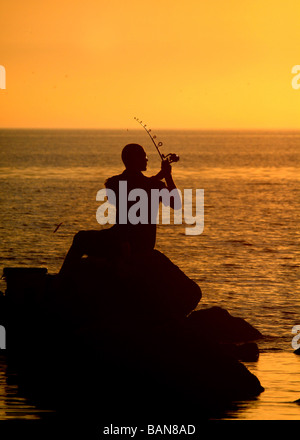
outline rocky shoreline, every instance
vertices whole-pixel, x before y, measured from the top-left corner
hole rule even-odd
[[[188,277],[163,254],[155,250],[147,255],[135,259],[112,261],[84,258],[69,278],[62,280],[58,277],[47,274],[45,269],[9,268],[4,270],[7,286],[6,295],[2,298],[1,319],[7,329],[7,354],[10,368],[16,371],[21,389],[41,405],[51,405],[61,412],[85,411],[83,402],[87,402],[87,413],[103,414],[120,413],[138,414],[147,411],[163,415],[167,408],[180,413],[188,408],[208,418],[237,400],[255,398],[264,390],[257,378],[240,361],[257,361],[259,352],[255,341],[263,336],[244,319],[233,317],[223,308],[196,309],[202,295],[200,287]]]

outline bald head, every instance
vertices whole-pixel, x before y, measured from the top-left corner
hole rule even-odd
[[[128,144],[123,148],[121,156],[123,161],[126,168],[127,169],[133,171],[145,171],[147,167],[147,163],[148,159],[147,158],[146,153],[142,146],[138,144]]]

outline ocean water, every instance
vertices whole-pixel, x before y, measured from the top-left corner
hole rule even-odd
[[[300,358],[293,354],[292,342],[292,327],[300,324],[299,275],[299,220],[300,132],[250,131],[156,131],[157,139],[163,142],[162,152],[180,154],[180,161],[173,165],[173,175],[179,189],[204,189],[204,231],[200,236],[185,235],[186,225],[160,225],[157,232],[157,248],[163,252],[201,287],[203,295],[198,307],[222,306],[232,314],[244,318],[262,332],[265,337],[259,344],[261,354],[258,362],[246,364],[248,368],[257,375],[266,391],[254,401],[240,403],[228,414],[228,418],[249,419],[300,419],[300,406],[293,402],[300,398]],[[150,176],[159,170],[160,160],[145,130],[0,130],[0,183],[1,187],[0,236],[2,245],[0,268],[20,266],[47,266],[49,273],[57,273],[77,230],[101,228],[95,218],[99,204],[96,200],[97,191],[102,188],[106,178],[123,170],[120,154],[123,145],[132,142],[141,143],[146,149],[149,160],[146,175]],[[5,357],[0,362],[2,375],[0,379],[0,418],[7,418],[12,406],[16,418],[40,417],[39,413],[20,400],[13,401],[12,392],[7,398],[5,384]],[[5,284],[2,280],[0,290],[5,291]],[[59,229],[54,233],[55,227],[61,223]]]

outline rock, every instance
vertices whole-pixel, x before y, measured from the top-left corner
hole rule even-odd
[[[116,332],[125,332],[136,331],[137,326],[148,329],[175,319],[183,319],[196,307],[200,300],[202,295],[200,287],[188,277],[161,252],[155,250],[142,256],[125,261],[112,263],[88,259],[83,259],[70,279],[66,280],[61,289],[51,294],[51,307],[58,311],[63,319],[69,319],[73,315],[73,322],[80,320],[89,324],[102,325],[103,329],[111,328]]]
[[[205,338],[213,340],[217,342],[233,343],[253,341],[262,338],[262,334],[244,319],[238,317],[234,317],[226,310],[216,306],[211,308],[196,310],[190,314],[187,320],[187,324],[190,330],[198,334],[200,338]]]
[[[193,335],[174,328],[175,331],[166,333],[160,332],[157,341],[149,345],[147,340],[147,346],[151,348],[151,353],[155,353],[154,359],[159,360],[160,370],[160,374],[164,376],[167,384],[170,380],[176,389],[182,392],[191,399],[206,402],[228,401],[238,399],[245,399],[257,396],[264,390],[259,381],[252,373],[231,354],[224,350],[222,344],[216,343],[206,340],[202,340]],[[245,349],[240,349],[239,357],[248,351]],[[146,363],[151,366],[151,361],[149,358]]]
[[[259,349],[256,343],[254,342],[247,342],[249,343],[239,344],[235,344],[229,343],[221,344],[220,346],[223,352],[228,354],[232,356],[236,359],[240,361],[247,362],[254,362],[258,360],[259,356]]]
[[[259,381],[238,359],[252,359],[258,354],[256,344],[233,346],[233,342],[248,342],[262,335],[243,319],[232,317],[226,310],[216,307],[197,311],[193,311],[201,298],[201,289],[164,255],[156,250],[149,254],[125,261],[110,262],[87,258],[82,260],[71,277],[58,284],[48,275],[41,292],[26,304],[26,293],[30,291],[30,285],[26,285],[27,290],[17,297],[22,299],[22,306],[18,308],[18,302],[14,303],[8,328],[14,337],[9,337],[23,376],[29,383],[28,389],[51,396],[58,405],[65,399],[70,410],[76,411],[77,402],[89,402],[89,411],[95,401],[115,412],[117,403],[121,412],[127,409],[133,414],[140,409],[147,412],[153,411],[152,402],[163,412],[166,407],[180,408],[181,413],[189,405],[208,414],[224,402],[258,396],[263,390]],[[8,296],[14,294],[13,281],[7,290]],[[22,289],[22,283],[18,283],[18,289]]]
[[[254,342],[248,342],[248,343],[237,345],[238,352],[237,357],[238,360],[246,362],[253,362],[258,360],[259,356],[259,350],[258,345]]]

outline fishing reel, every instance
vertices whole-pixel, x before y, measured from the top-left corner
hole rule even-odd
[[[143,124],[138,118],[134,117],[134,118],[145,130],[148,134],[156,148],[160,157],[162,161],[167,161],[171,164],[172,163],[180,161],[178,160],[180,159],[178,155],[173,153],[170,153],[166,155],[160,152],[159,147],[160,147],[164,144],[162,142],[158,142],[158,144],[157,145],[155,141],[156,137],[155,134],[153,137],[151,134],[151,129],[148,129],[146,124]]]
[[[180,158],[179,157],[177,154],[171,153],[165,156],[163,153],[162,156],[163,160],[168,160],[169,163],[178,162]]]

